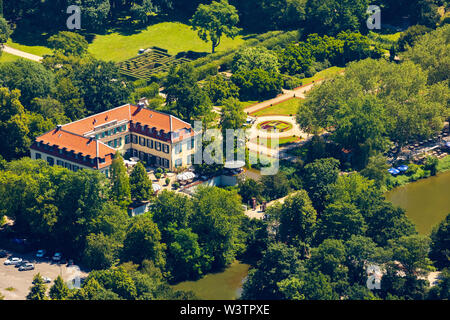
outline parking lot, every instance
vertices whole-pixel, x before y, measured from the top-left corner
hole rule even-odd
[[[13,265],[4,265],[4,263],[7,258],[0,258],[0,292],[5,298],[5,300],[24,300],[29,292],[29,289],[32,285],[32,279],[38,272],[41,276],[51,278],[51,283],[46,284],[49,289],[59,274],[66,281],[74,278],[74,268],[67,267],[65,263],[58,264],[51,261],[51,259],[38,259],[35,257],[35,253],[25,254],[16,254],[9,251],[10,257],[18,257],[29,261],[34,264],[35,268],[34,270],[26,271],[20,271]],[[80,278],[87,277],[87,273],[81,271]]]

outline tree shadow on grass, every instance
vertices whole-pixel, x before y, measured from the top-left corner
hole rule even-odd
[[[39,25],[32,24],[25,20],[20,20],[22,21],[18,22],[11,37],[12,41],[19,44],[29,46],[48,46],[48,38],[55,34],[59,32],[60,30],[56,28],[52,29],[46,29]]]

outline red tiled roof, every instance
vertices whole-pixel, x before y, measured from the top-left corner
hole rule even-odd
[[[63,125],[64,130],[72,132],[80,135],[84,135],[85,133],[93,131],[95,126],[96,127],[106,123],[116,120],[120,121],[123,120],[130,120],[130,110],[129,105],[125,105],[107,111],[84,118],[74,122]]]
[[[64,125],[63,126],[64,130],[83,135],[94,130],[93,128],[115,120],[119,121],[126,120],[130,121],[131,120],[136,123],[138,122],[143,126],[148,125],[150,128],[155,127],[159,130],[163,130],[168,133],[172,131],[176,131],[185,128],[191,128],[190,124],[170,115],[128,104],[128,105],[121,106],[83,119]]]
[[[64,148],[68,151],[74,151],[75,155],[81,153],[82,156],[89,156],[93,159],[97,157],[105,159],[105,162],[100,164],[100,168],[108,165],[112,162],[112,157],[116,151],[112,148],[94,139],[87,138],[77,134],[72,133],[62,129],[57,128],[36,138],[36,141],[44,144],[55,145],[60,149]]]

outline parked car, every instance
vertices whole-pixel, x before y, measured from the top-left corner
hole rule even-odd
[[[71,259],[69,259],[67,265],[68,266],[73,266],[74,265],[74,261]]]
[[[43,258],[45,255],[46,251],[41,249],[37,251],[36,256],[38,258]]]
[[[19,267],[19,271],[25,271],[34,270],[35,267],[34,266],[32,263],[27,263],[25,264],[24,264]]]
[[[15,264],[15,268],[18,268],[26,264],[27,264],[31,262],[27,260],[23,260],[19,263]]]
[[[44,277],[44,279],[43,277],[44,283],[51,283],[52,280],[48,277]]]
[[[22,259],[17,257],[12,257],[8,259],[4,262],[4,265],[14,265],[18,264],[22,262]]]
[[[8,254],[6,251],[2,250],[0,250],[0,258],[5,258],[9,255]]]
[[[62,257],[61,254],[62,253],[57,252],[53,255],[52,259],[53,261],[58,262],[60,261]]]

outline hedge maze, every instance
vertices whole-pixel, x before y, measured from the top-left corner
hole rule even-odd
[[[153,75],[168,72],[171,66],[190,62],[196,58],[196,54],[189,52],[185,53],[185,52],[180,53],[175,56],[168,54],[167,50],[156,47],[151,47],[144,53],[136,57],[130,59],[123,62],[119,63],[119,68],[121,73],[132,78],[150,80]]]

